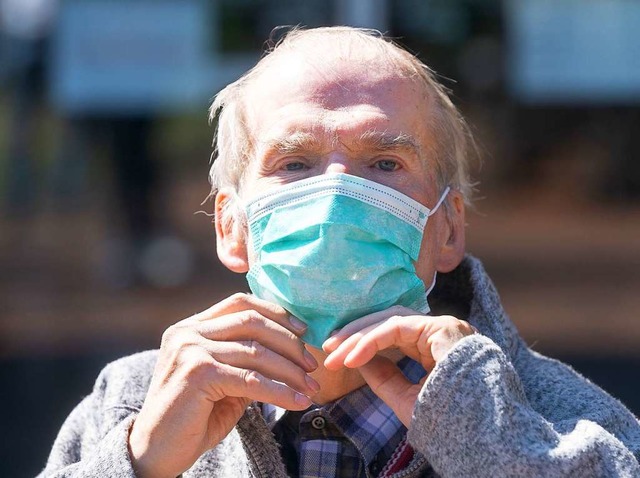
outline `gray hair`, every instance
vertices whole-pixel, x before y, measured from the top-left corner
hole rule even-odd
[[[252,135],[247,123],[247,107],[244,96],[248,88],[282,55],[299,52],[303,49],[313,48],[315,53],[335,46],[347,51],[347,55],[371,55],[370,59],[381,60],[395,68],[399,73],[415,78],[424,87],[428,97],[434,105],[425,121],[429,121],[435,144],[430,154],[433,158],[436,184],[441,191],[448,186],[460,192],[466,203],[470,203],[473,187],[469,179],[468,151],[473,142],[468,126],[449,97],[448,90],[436,80],[434,72],[415,56],[385,37],[379,31],[347,27],[325,27],[308,30],[297,28],[291,30],[250,70],[238,80],[230,84],[217,94],[210,108],[210,121],[216,122],[212,157],[213,163],[210,170],[211,198],[220,188],[229,187],[238,194],[241,190],[245,171],[251,160],[254,146]],[[326,46],[331,40],[331,47]]]

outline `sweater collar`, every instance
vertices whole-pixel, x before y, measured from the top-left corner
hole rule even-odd
[[[508,356],[514,356],[520,341],[519,336],[515,327],[502,307],[499,295],[480,260],[467,254],[458,267],[449,273],[439,274],[435,287],[429,297],[433,315],[452,315],[460,319],[467,321],[477,328],[482,334],[492,339]]]

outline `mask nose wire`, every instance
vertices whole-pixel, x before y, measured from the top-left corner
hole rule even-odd
[[[429,213],[428,216],[430,216],[434,214],[438,209],[444,201],[446,197],[450,191],[450,186],[447,186],[442,194],[440,198],[434,207]]]

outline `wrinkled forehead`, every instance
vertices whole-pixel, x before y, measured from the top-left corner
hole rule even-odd
[[[358,88],[346,88],[354,78],[366,78],[369,83],[391,78],[399,81],[410,79],[420,84],[416,68],[398,56],[390,56],[388,52],[367,50],[355,52],[343,52],[331,49],[315,50],[299,48],[294,50],[278,51],[263,59],[259,74],[254,78],[247,92],[250,96],[267,92],[272,87],[278,88],[286,84],[292,94],[302,89],[306,93],[317,91],[319,95],[327,92],[318,89],[328,84],[345,84],[344,94],[357,95]]]
[[[243,96],[246,126],[251,135],[264,126],[261,122],[263,112],[279,108],[285,103],[291,105],[298,103],[314,103],[328,110],[337,110],[353,105],[396,103],[408,102],[417,109],[423,126],[427,120],[432,101],[426,84],[412,66],[376,51],[356,52],[342,52],[338,50],[323,50],[315,57],[306,48],[273,54],[273,58],[268,57],[262,61],[268,61],[247,86]]]

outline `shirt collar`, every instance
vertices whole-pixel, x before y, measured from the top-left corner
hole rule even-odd
[[[309,410],[322,410],[324,416],[342,432],[346,438],[350,440],[361,454],[366,464],[370,464],[381,452],[386,458],[390,457],[406,433],[406,429],[390,408],[366,385],[351,392],[338,400],[320,407],[314,406]],[[426,373],[420,364],[406,357],[398,362],[398,366],[405,376],[413,383],[417,383]],[[271,429],[285,415],[286,410],[270,404],[263,404],[262,408],[264,417]]]

